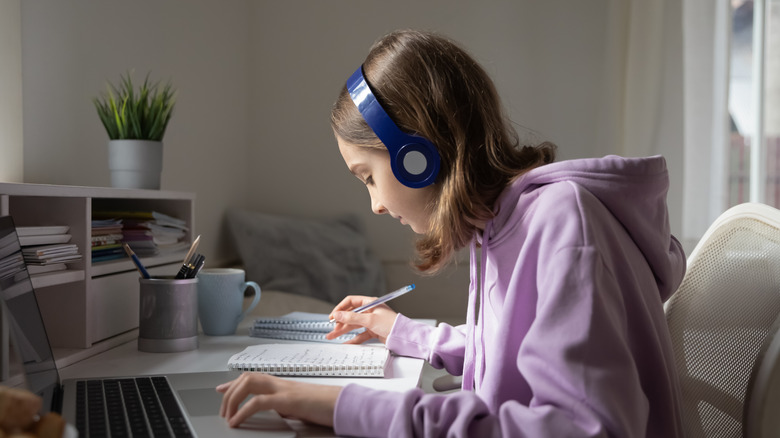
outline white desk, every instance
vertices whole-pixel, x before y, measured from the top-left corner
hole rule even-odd
[[[201,333],[199,337],[199,349],[175,353],[150,353],[137,350],[137,341],[133,340],[61,369],[60,374],[62,379],[88,377],[103,377],[127,375],[168,374],[209,371],[227,371],[227,361],[230,356],[243,350],[246,346],[261,343],[281,343],[286,341],[254,338],[247,335],[251,320],[247,319],[239,327],[235,336],[206,336]],[[424,361],[408,357],[392,356],[384,378],[301,377],[292,379],[315,383],[342,385],[349,383],[356,383],[378,389],[402,391],[418,387]]]
[[[133,340],[58,370],[62,379],[90,377],[104,377],[129,375],[174,374],[178,373],[227,370],[227,361],[230,356],[253,344],[285,341],[249,337],[247,333],[252,321],[249,317],[239,327],[236,335],[211,337],[199,334],[199,349],[185,352],[171,353],[152,353],[137,351],[137,341]],[[287,377],[288,379],[332,385],[343,385],[354,383],[377,389],[396,391],[405,391],[419,386],[424,360],[406,357],[392,356],[384,378],[294,377]],[[332,436],[332,430],[308,425],[298,422],[288,421],[300,436]],[[434,325],[434,320],[424,320]]]

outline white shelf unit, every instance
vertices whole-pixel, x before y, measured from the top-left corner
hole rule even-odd
[[[156,211],[182,219],[188,224],[187,241],[193,241],[195,224],[194,220],[195,194],[183,192],[33,184],[0,183],[0,215],[11,215],[17,226],[69,225],[72,242],[77,244],[82,257],[80,261],[68,265],[69,270],[33,276],[33,284],[49,337],[54,347],[62,349],[85,349],[103,341],[137,328],[139,302],[138,273],[130,260],[126,258],[92,264],[91,258],[91,225],[92,211],[104,210],[119,211]],[[153,275],[176,275],[186,252],[187,251],[140,259]]]

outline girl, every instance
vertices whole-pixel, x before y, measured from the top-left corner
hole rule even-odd
[[[221,413],[235,427],[257,410],[276,409],[281,415],[333,426],[337,434],[358,436],[671,437],[682,436],[678,405],[678,385],[662,304],[680,284],[685,270],[685,256],[669,229],[665,198],[669,181],[663,157],[627,159],[614,156],[554,163],[554,145],[518,146],[517,136],[503,116],[494,86],[482,68],[458,46],[436,34],[399,30],[379,40],[339,96],[330,115],[339,149],[350,171],[367,186],[375,214],[390,214],[422,236],[417,243],[418,269],[434,274],[447,264],[459,248],[471,246],[471,278],[467,323],[457,328],[443,323],[436,328],[415,322],[383,305],[361,314],[347,311],[372,300],[368,297],[350,296],[337,305],[331,315],[337,322],[330,338],[360,326],[367,330],[355,343],[376,337],[396,354],[424,358],[434,366],[463,377],[462,391],[449,394],[399,393],[374,390],[355,385],[332,387],[293,382],[251,372],[216,388],[224,394]],[[239,403],[256,393],[240,410]]]

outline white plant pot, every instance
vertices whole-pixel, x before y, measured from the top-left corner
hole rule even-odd
[[[163,145],[161,141],[139,140],[109,140],[108,149],[109,168],[111,172],[111,186],[118,188],[149,189],[160,190],[163,153]]]

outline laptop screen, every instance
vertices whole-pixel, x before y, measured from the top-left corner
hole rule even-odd
[[[59,388],[59,377],[31,281],[23,257],[13,220],[10,216],[2,216],[0,220],[0,295],[7,311],[10,340],[21,360],[26,377],[28,389],[42,397],[44,410],[47,411],[51,408],[55,393]]]

